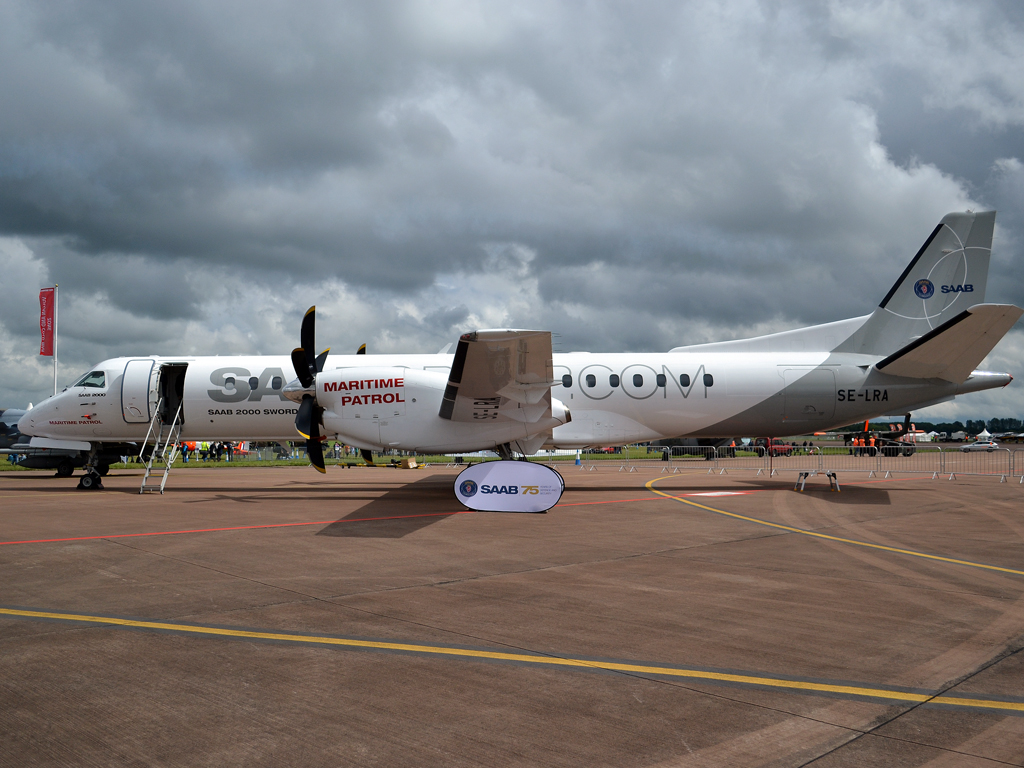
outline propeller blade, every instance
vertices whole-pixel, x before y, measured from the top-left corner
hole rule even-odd
[[[366,345],[364,342],[358,349],[356,353],[358,355],[365,355],[366,353]]]
[[[309,439],[306,444],[307,450],[307,455],[313,467],[321,473],[326,473],[322,443],[317,434],[317,439]],[[318,432],[318,425],[314,421],[314,431]]]
[[[307,362],[305,350],[301,347],[293,350],[291,354],[292,363],[297,377],[301,385],[305,388],[309,387],[314,383],[315,379],[314,375],[310,372]]]
[[[315,305],[308,309],[302,320],[300,334],[300,339],[301,347],[304,351],[306,362],[306,368],[314,378],[317,371],[316,365],[315,344]]]
[[[314,411],[315,407],[315,402],[312,396],[306,394],[302,399],[296,416],[295,423],[296,428],[299,433],[308,440],[313,439],[314,432],[319,437],[318,420],[317,415]]]
[[[303,318],[300,331],[301,346],[292,351],[291,358],[297,377],[303,388],[309,388],[315,384],[316,376],[323,369],[329,350],[325,350],[319,356],[315,355],[315,305],[308,309]],[[295,421],[296,430],[306,439],[307,455],[312,465],[321,473],[326,473],[320,429],[320,423],[324,409],[319,407],[314,395],[306,394],[302,398]]]
[[[327,358],[330,348],[328,348],[315,358],[315,364],[316,372],[322,372],[324,364]]]
[[[368,449],[361,449],[361,455],[364,460],[368,465],[374,465],[374,460],[372,452]]]

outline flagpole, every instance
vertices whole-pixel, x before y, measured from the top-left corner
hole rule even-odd
[[[53,342],[53,391],[54,397],[57,393],[57,329],[58,311],[57,292],[58,284],[54,284],[54,305],[53,309],[54,315]]]

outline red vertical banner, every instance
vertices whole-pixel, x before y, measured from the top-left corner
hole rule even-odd
[[[41,290],[39,295],[40,307],[40,331],[41,335],[40,356],[53,356],[54,338],[54,288],[46,288]]]

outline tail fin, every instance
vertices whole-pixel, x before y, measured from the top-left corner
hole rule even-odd
[[[836,348],[836,352],[884,355],[892,353],[948,322],[972,306],[984,303],[996,211],[977,213],[952,213],[945,216],[871,316],[856,332]]]

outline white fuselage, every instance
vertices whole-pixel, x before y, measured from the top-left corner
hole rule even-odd
[[[669,353],[555,354],[552,396],[572,414],[568,423],[531,432],[531,425],[481,416],[480,422],[450,422],[437,415],[453,357],[449,355],[331,355],[317,381],[317,400],[324,409],[324,436],[358,446],[442,451],[486,449],[511,441],[538,447],[580,448],[677,437],[781,436],[810,433],[886,414],[897,414],[948,399],[961,392],[1006,385],[1009,376],[977,374],[963,384],[888,376],[878,372],[861,356],[836,356],[827,352],[755,353],[715,352],[675,352]],[[283,386],[295,377],[289,356],[270,356],[116,358],[99,364],[94,370],[103,372],[103,386],[73,386],[35,406],[18,424],[23,433],[37,437],[88,442],[142,442],[162,396],[158,372],[179,377],[174,403],[181,402],[182,440],[295,440],[297,404],[282,395]]]

